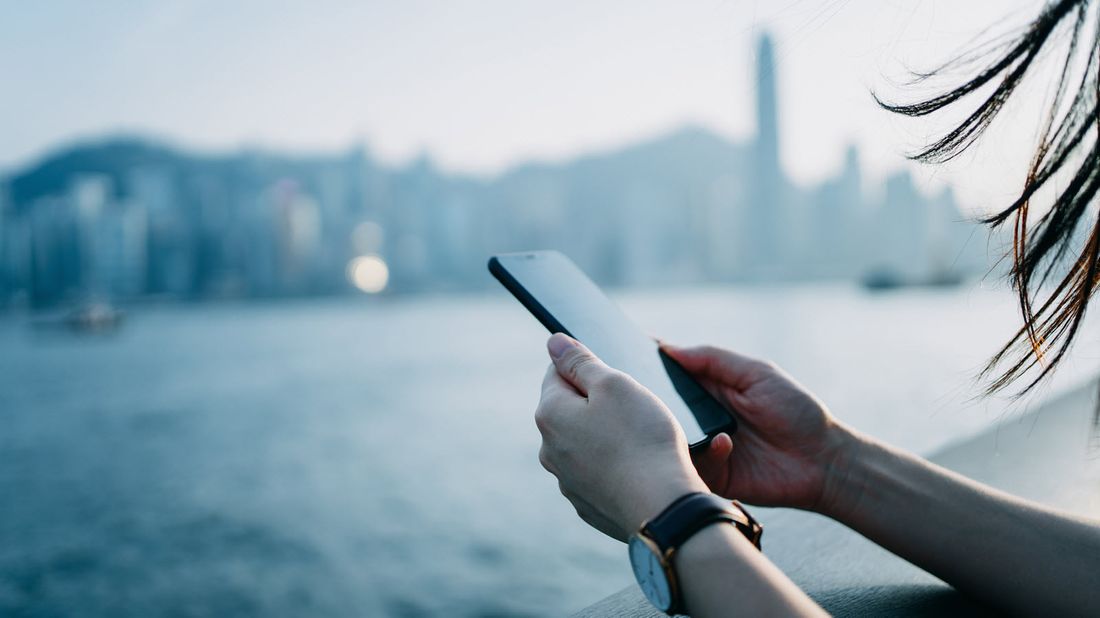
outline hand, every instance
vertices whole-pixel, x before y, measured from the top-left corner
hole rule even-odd
[[[548,340],[548,349],[553,361],[545,377],[535,420],[544,440],[539,455],[541,464],[558,478],[561,491],[571,502],[582,519],[605,534],[624,542],[644,521],[658,514],[676,498],[693,491],[708,491],[693,467],[682,430],[666,406],[650,392],[624,373],[610,368],[585,347],[566,335],[556,334]]]
[[[705,451],[695,453],[695,465],[704,480],[714,493],[759,505],[792,507],[818,511],[828,510],[840,462],[848,447],[850,432],[835,420],[822,402],[773,364],[714,347],[677,348],[662,343],[662,349],[676,360],[722,403],[736,412],[739,425],[734,440],[724,433],[716,436]]]

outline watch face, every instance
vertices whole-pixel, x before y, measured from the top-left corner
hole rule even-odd
[[[644,594],[651,603],[660,610],[665,611],[671,606],[671,592],[669,583],[659,557],[637,534],[629,539],[629,555],[635,577]]]

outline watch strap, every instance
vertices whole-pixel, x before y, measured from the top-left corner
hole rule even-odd
[[[643,526],[642,532],[654,541],[664,555],[671,549],[677,549],[700,529],[717,522],[730,522],[759,549],[762,527],[736,502],[728,501],[710,493],[696,492],[682,496],[672,503],[661,513]]]

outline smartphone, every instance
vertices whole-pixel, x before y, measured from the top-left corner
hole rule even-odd
[[[533,251],[495,255],[489,261],[489,269],[493,276],[552,333],[564,333],[583,343],[607,364],[630,375],[665,403],[680,423],[691,448],[704,447],[716,434],[735,432],[737,424],[733,415],[689,375],[676,361],[660,350],[655,340],[644,333],[627,316],[571,259],[556,251]]]

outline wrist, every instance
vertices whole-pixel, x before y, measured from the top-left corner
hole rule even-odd
[[[731,524],[726,522],[712,524],[704,527],[687,539],[677,550],[676,560],[678,565],[701,562],[719,561],[727,559],[731,548],[735,550],[736,555],[740,559],[755,555],[762,555],[749,539]]]
[[[631,534],[639,530],[643,523],[658,515],[675,500],[688,493],[699,492],[710,493],[709,489],[694,470],[674,469],[662,473],[657,471],[647,469],[637,490],[629,493],[632,498],[623,510],[624,514],[622,524],[627,535]]]
[[[865,463],[874,448],[874,443],[870,439],[847,427],[838,424],[830,428],[830,447],[823,462],[823,481],[821,494],[817,503],[812,510],[842,522],[855,510],[862,497],[865,487]]]

